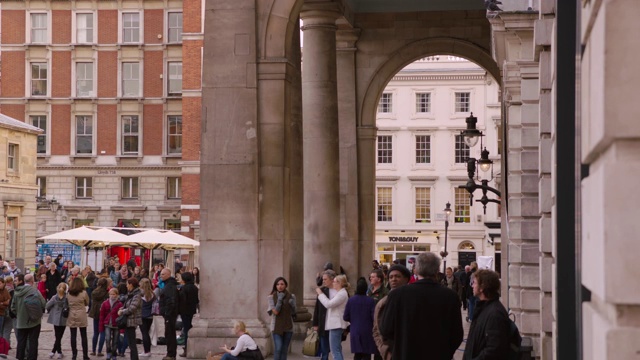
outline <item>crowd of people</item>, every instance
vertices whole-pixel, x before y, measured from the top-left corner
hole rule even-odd
[[[175,360],[177,353],[176,323],[179,315],[182,323],[181,343],[185,344],[181,356],[185,358],[188,333],[199,304],[199,270],[196,266],[191,272],[177,262],[175,275],[161,263],[155,265],[151,273],[137,265],[133,259],[122,265],[117,257],[109,259],[104,269],[96,273],[88,266],[82,269],[71,261],[64,261],[61,254],[54,261],[49,255],[40,261],[35,273],[22,274],[13,261],[2,265],[0,277],[0,326],[2,337],[0,341],[10,347],[12,328],[17,342],[16,355],[17,359],[37,359],[38,339],[44,314],[48,313],[47,322],[54,326],[55,342],[48,358],[63,359],[62,338],[66,329],[70,328],[72,360],[78,360],[77,336],[79,332],[83,360],[88,360],[92,356],[103,357],[113,360],[123,357],[128,348],[130,360],[150,356],[151,344],[158,341],[152,338],[153,322],[163,318],[167,351],[164,360]],[[136,340],[136,329],[142,334],[143,354],[138,354]],[[87,332],[90,317],[94,328],[90,353]]]

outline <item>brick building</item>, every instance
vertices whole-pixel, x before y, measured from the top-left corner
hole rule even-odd
[[[2,76],[0,88],[0,112],[43,129],[38,139],[37,183],[39,187],[39,209],[37,213],[37,236],[80,225],[115,226],[121,219],[144,227],[179,229],[197,239],[199,222],[199,163],[201,96],[201,72],[203,33],[203,0],[170,1],[6,1],[1,4],[1,45]],[[55,214],[47,204],[54,198],[60,205]]]

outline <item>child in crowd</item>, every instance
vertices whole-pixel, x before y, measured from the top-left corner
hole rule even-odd
[[[117,360],[117,349],[119,334],[119,330],[117,327],[116,322],[118,310],[122,307],[122,303],[118,300],[119,296],[118,290],[115,288],[109,289],[109,298],[102,303],[100,313],[99,331],[105,333],[107,348],[107,359]]]
[[[47,295],[46,278],[46,274],[42,274],[40,277],[40,280],[37,285],[37,288],[44,298],[47,299]]]

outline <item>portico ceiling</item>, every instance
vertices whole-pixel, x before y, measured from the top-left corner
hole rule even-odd
[[[352,12],[356,13],[403,12],[443,11],[468,10],[480,10],[485,9],[484,0],[345,0]]]

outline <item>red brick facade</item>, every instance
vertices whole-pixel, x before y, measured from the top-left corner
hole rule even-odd
[[[51,79],[51,97],[71,97],[71,51],[52,51],[52,64],[51,69],[56,71],[51,71],[50,77]]]
[[[117,106],[114,104],[98,104],[97,133],[97,154],[104,155],[116,155],[117,143],[117,135],[118,131],[117,124]],[[102,151],[106,152],[103,154]]]
[[[60,44],[71,43],[71,10],[52,10],[52,42],[55,44]]]
[[[93,15],[93,36],[85,43],[85,36],[76,36],[77,31],[75,2],[52,1],[38,2],[37,13],[47,13],[47,29],[30,29],[29,13],[32,3],[19,1],[4,2],[0,15],[2,77],[0,81],[0,112],[23,121],[31,115],[47,116],[47,151],[38,155],[38,170],[48,177],[53,173],[66,179],[81,176],[77,166],[62,170],[58,164],[65,163],[112,168],[119,177],[123,168],[130,172],[139,165],[171,170],[165,176],[182,176],[182,203],[190,208],[199,204],[200,185],[199,174],[193,174],[200,152],[201,92],[202,62],[202,8],[204,0],[183,0],[182,9],[174,2],[165,3],[138,1],[139,8],[122,7],[125,2],[105,1],[83,2],[84,10]],[[149,156],[138,163],[122,156],[122,115],[139,115],[139,156]],[[121,15],[123,11],[139,12],[142,26],[140,42],[125,44]],[[182,133],[174,136],[181,136],[182,154],[167,154],[167,119],[169,115],[182,115]],[[182,89],[190,91],[183,99],[178,93],[167,96],[168,70],[167,61],[182,61]],[[183,43],[169,43],[167,12],[183,12],[183,32],[190,35]],[[86,153],[76,154],[76,116],[90,116],[92,122],[85,128],[84,147],[92,146]],[[175,200],[169,199],[158,207],[171,209],[158,216],[158,210],[144,222],[170,218],[181,207]],[[181,215],[190,217],[181,226],[193,226],[199,219],[198,208],[182,210]],[[32,62],[44,63],[36,79],[32,81]],[[133,68],[125,74],[122,62],[139,62],[138,72]],[[31,95],[32,82],[41,90],[46,85],[46,94]],[[68,192],[57,194],[46,194],[70,202]],[[36,30],[40,40],[38,44],[26,42]],[[94,67],[77,67],[76,62],[92,63]],[[182,160],[191,162],[187,172],[180,163]],[[134,91],[138,87],[138,96],[125,94],[125,90]],[[84,203],[74,205],[83,206],[96,199],[83,199]],[[145,181],[140,181],[141,193],[145,192]],[[93,205],[105,209],[104,205],[95,201]],[[103,212],[95,218],[108,218]],[[95,191],[103,197],[109,193]],[[194,236],[193,227],[188,235]]]

